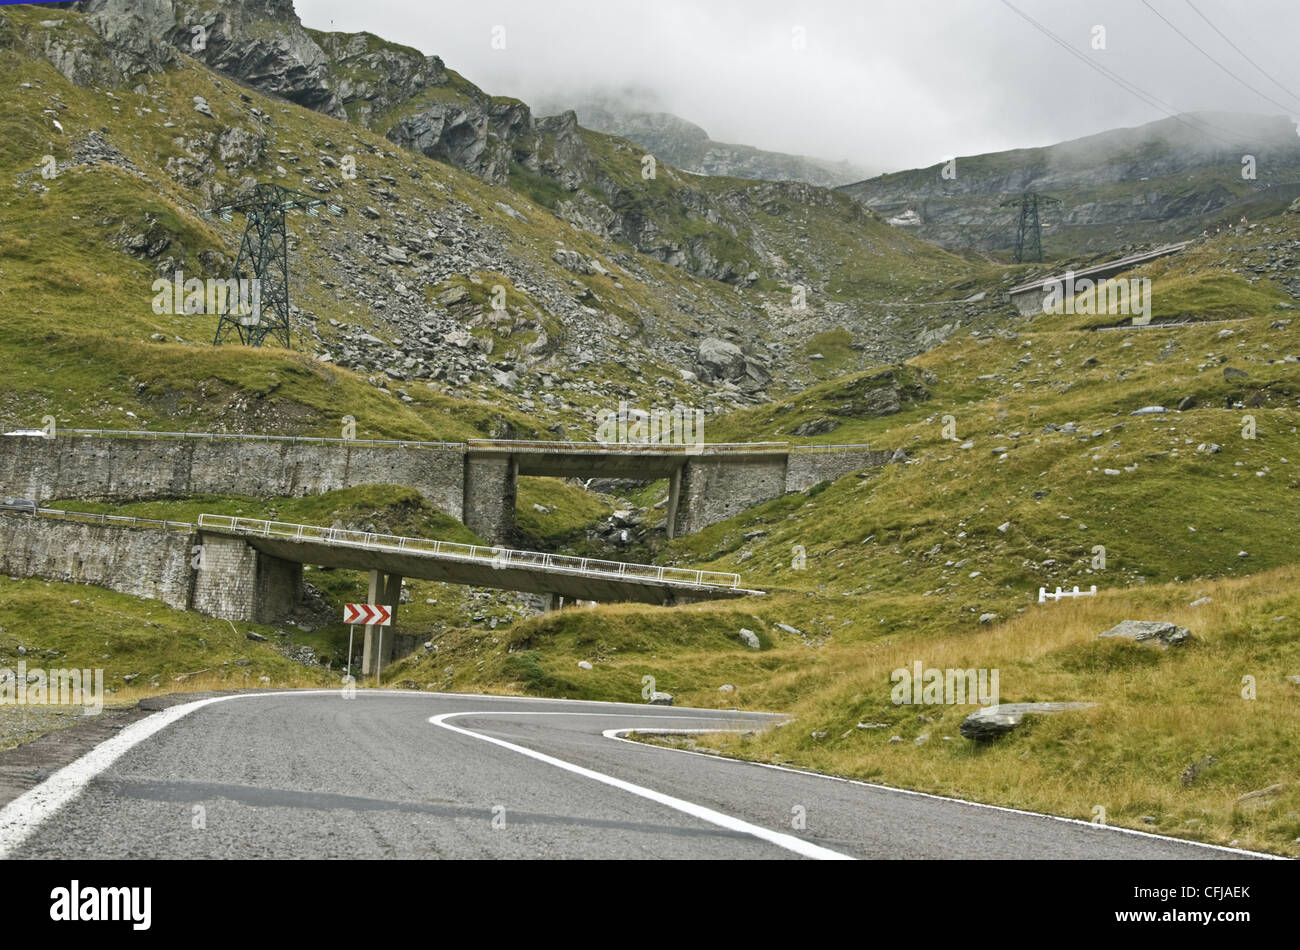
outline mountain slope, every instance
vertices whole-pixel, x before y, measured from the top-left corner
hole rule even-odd
[[[894,173],[844,186],[841,190],[891,219],[903,219],[902,229],[950,249],[965,247],[1004,254],[1014,247],[1018,208],[1001,206],[1028,190],[1058,198],[1063,204],[1042,211],[1044,253],[1051,258],[1101,252],[1132,244],[1181,240],[1238,220],[1244,214],[1253,219],[1278,212],[1300,194],[1300,142],[1294,121],[1281,117],[1204,113],[1162,120],[1135,128],[1114,130],[1052,146],[956,158],[955,177],[944,178],[945,165]],[[1243,156],[1253,156],[1255,179],[1243,179]]]
[[[611,95],[573,100],[549,100],[539,104],[537,108],[545,114],[574,111],[584,127],[634,142],[663,161],[683,170],[698,174],[777,181],[787,180],[827,187],[834,187],[862,179],[866,173],[850,164],[763,150],[750,146],[715,142],[703,128],[668,112],[639,108]]]

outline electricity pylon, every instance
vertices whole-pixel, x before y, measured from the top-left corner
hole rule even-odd
[[[1020,206],[1019,222],[1015,246],[1015,263],[1040,262],[1042,258],[1041,227],[1039,216],[1039,206],[1061,205],[1060,201],[1056,198],[1027,191],[1020,196],[1002,203],[1003,207]]]
[[[227,222],[233,220],[234,213],[241,212],[247,217],[233,276],[238,281],[253,280],[261,291],[253,297],[257,304],[247,313],[231,312],[228,307],[220,316],[213,345],[220,345],[224,340],[237,335],[241,344],[260,347],[268,336],[285,348],[290,348],[289,276],[287,250],[286,211],[301,207],[309,216],[318,217],[318,208],[323,206],[336,217],[343,214],[342,208],[323,199],[271,183],[261,183],[248,195],[204,213],[205,217],[216,216]]]

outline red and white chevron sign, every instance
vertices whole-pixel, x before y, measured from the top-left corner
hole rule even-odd
[[[392,606],[363,604],[344,604],[344,623],[384,626],[392,625]]]

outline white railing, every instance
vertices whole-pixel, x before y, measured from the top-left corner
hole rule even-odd
[[[337,528],[286,523],[219,515],[202,514],[198,523],[200,528],[241,534],[434,557],[478,563],[497,569],[516,567],[532,568],[573,575],[659,583],[680,586],[738,588],[740,575],[734,574],[611,561],[434,540],[401,537]]]
[[[1097,596],[1097,585],[1092,585],[1090,590],[1082,592],[1077,585],[1072,591],[1064,590],[1058,586],[1054,594],[1041,586],[1039,589],[1038,603],[1044,603],[1049,600],[1056,601],[1063,599],[1082,597]]]
[[[33,514],[43,516],[99,524],[109,524],[132,527],[159,527],[171,530],[195,531],[196,527],[194,523],[169,521],[98,513],[77,512],[57,509],[39,508],[34,509],[15,506],[0,506],[0,511],[4,511]]]

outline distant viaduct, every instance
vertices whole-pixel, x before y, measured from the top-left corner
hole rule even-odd
[[[475,441],[464,443],[381,442],[175,433],[110,433],[73,431],[54,437],[0,436],[0,494],[37,500],[68,499],[119,501],[185,498],[197,494],[297,497],[362,485],[395,484],[416,488],[434,507],[458,519],[488,543],[503,543],[513,534],[517,477],[538,476],[670,479],[668,536],[687,535],[763,502],[856,471],[885,465],[892,454],[863,445],[792,447],[783,443],[690,445]]]

